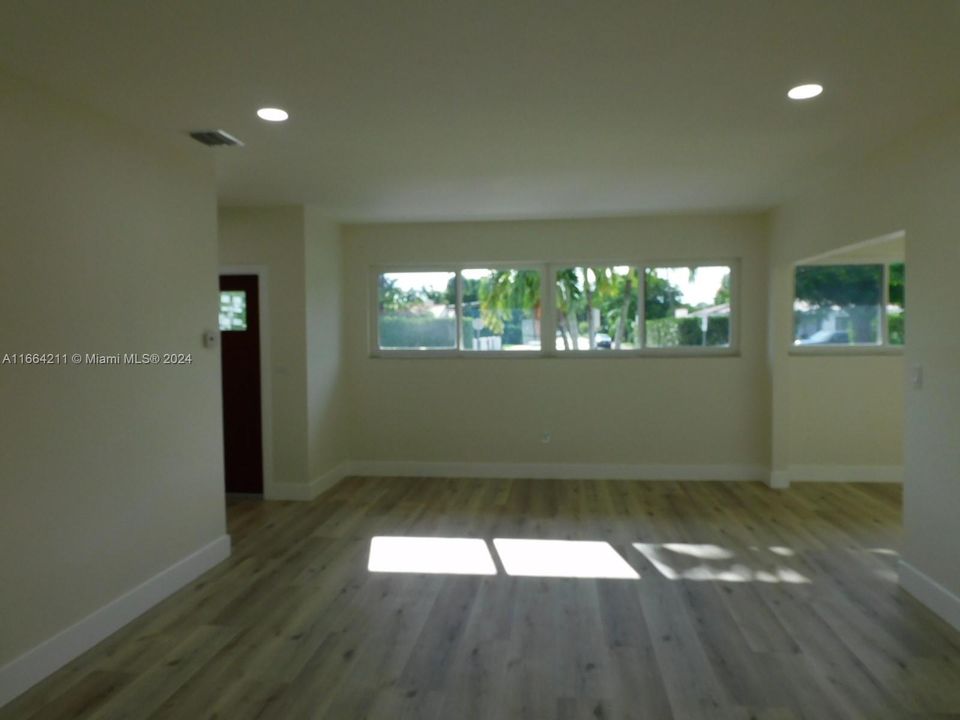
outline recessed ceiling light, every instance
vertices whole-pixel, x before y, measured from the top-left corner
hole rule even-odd
[[[285,110],[278,108],[264,107],[257,110],[257,115],[262,119],[271,122],[282,122],[287,120],[289,116]]]
[[[823,91],[823,87],[818,84],[805,84],[794,87],[788,91],[787,95],[790,99],[797,100],[807,100],[819,96]]]

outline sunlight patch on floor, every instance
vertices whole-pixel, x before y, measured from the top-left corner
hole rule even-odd
[[[733,558],[734,554],[730,551],[713,544],[668,543],[666,543],[661,546],[672,552],[697,558],[708,560],[724,560]]]
[[[796,553],[792,549],[782,546],[770,546],[768,549],[773,553],[780,556],[785,557],[793,557]]]
[[[876,577],[894,584],[898,584],[900,579],[897,571],[890,569],[878,569],[874,571]]]
[[[634,548],[641,552],[663,577],[670,580],[710,581],[740,583],[745,582],[807,584],[812,581],[797,570],[782,564],[783,558],[792,555],[792,551],[782,547],[770,548],[773,558],[758,557],[756,553],[747,561],[737,560],[734,552],[716,546],[680,543],[635,543]]]
[[[368,571],[373,572],[474,575],[497,575],[496,567],[485,541],[481,539],[462,538],[386,536],[379,536],[372,539],[368,564]]]
[[[750,547],[745,557],[739,557],[735,551],[713,544],[671,543],[634,543],[633,547],[641,553],[665,579],[672,580],[778,584],[809,584],[810,579],[789,564],[795,552],[779,545],[766,548]],[[515,577],[605,579],[641,579],[636,570],[607,541],[584,541],[544,539],[496,538],[491,541],[507,575]],[[445,574],[460,575],[498,575],[498,569],[486,540],[477,538],[378,536],[371,539],[368,571],[379,573]]]
[[[639,579],[639,575],[609,543],[602,541],[585,541],[518,539],[497,538],[492,541],[508,575],[530,577]]]

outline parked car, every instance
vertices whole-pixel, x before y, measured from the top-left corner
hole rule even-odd
[[[594,337],[595,343],[594,342],[596,349],[611,349],[612,345],[612,337],[605,333],[596,333]]]

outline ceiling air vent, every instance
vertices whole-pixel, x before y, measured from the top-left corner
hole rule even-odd
[[[192,138],[208,146],[216,147],[219,146],[243,146],[242,142],[228,133],[219,129],[214,130],[207,130],[193,131],[189,133]]]

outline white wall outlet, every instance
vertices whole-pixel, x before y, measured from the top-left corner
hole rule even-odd
[[[923,367],[919,364],[911,365],[909,375],[910,379],[910,383],[913,389],[921,389],[923,385]]]

